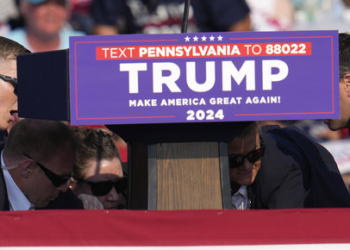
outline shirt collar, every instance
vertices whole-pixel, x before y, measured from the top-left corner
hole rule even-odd
[[[25,210],[29,210],[33,209],[34,206],[27,198],[19,188],[13,179],[11,175],[7,169],[6,169],[3,158],[3,150],[1,153],[1,162],[2,170],[4,174],[4,177],[7,190],[8,197],[10,205],[10,210],[13,211]]]
[[[248,195],[247,186],[241,186],[239,190],[236,192],[239,192],[242,196],[243,194],[244,198],[248,198]]]

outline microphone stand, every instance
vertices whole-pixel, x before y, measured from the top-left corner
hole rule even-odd
[[[185,0],[184,12],[182,22],[181,33],[187,33],[187,28],[189,12],[190,2],[190,0]]]

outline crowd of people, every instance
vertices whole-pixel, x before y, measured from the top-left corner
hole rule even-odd
[[[120,144],[115,138],[114,134],[103,126],[92,128],[70,126],[67,122],[18,118],[17,101],[17,56],[34,52],[50,51],[69,48],[69,37],[84,35],[105,35],[147,33],[180,33],[184,7],[183,0],[18,0],[6,0],[6,9],[0,9],[0,74],[0,139],[1,159],[0,182],[0,211],[42,209],[112,209],[125,208],[128,178],[123,168],[124,157],[118,152],[125,149],[125,143]],[[320,207],[350,207],[350,195],[332,155],[314,139],[298,128],[286,125],[280,126],[267,125],[256,122],[252,122],[228,144],[230,183],[233,209],[313,208]],[[292,30],[292,2],[276,0],[266,1],[264,6],[253,0],[192,0],[189,12],[187,32],[237,31],[270,30]],[[324,121],[332,131],[342,131],[350,127],[350,35],[345,33],[339,34],[341,119]],[[263,13],[267,9],[269,13]]]

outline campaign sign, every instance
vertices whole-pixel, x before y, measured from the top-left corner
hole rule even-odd
[[[83,36],[70,38],[70,73],[71,123],[75,125],[98,124],[134,124],[159,123],[216,122],[264,120],[286,120],[339,118],[339,94],[338,31],[295,31],[293,32],[247,32],[197,33],[150,35]]]

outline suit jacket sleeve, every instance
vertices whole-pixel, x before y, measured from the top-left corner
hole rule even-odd
[[[79,198],[69,189],[68,188],[67,192],[60,192],[57,198],[49,203],[46,207],[40,209],[84,209],[83,204]]]

